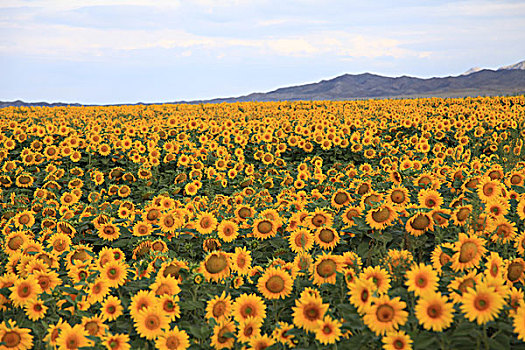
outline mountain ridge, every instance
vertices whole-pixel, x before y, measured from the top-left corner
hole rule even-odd
[[[188,101],[181,101],[154,103],[144,103],[112,104],[116,105],[129,105],[174,104],[181,103],[190,104],[209,103],[265,101],[330,100],[348,100],[382,98],[448,97],[488,96],[525,94],[525,62],[525,60],[514,65],[502,67],[497,70],[483,69],[467,74],[456,76],[424,78],[411,77],[405,75],[398,77],[388,77],[370,73],[352,74],[347,73],[334,78],[306,84],[283,87],[267,92],[256,92],[240,96]],[[0,107],[41,106],[53,107],[58,106],[96,106],[87,104],[54,102],[26,102],[18,100],[11,102],[0,102]],[[523,68],[510,68],[509,67],[523,67]]]

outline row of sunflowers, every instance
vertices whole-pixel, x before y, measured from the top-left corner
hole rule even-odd
[[[289,349],[353,348],[358,349],[497,349],[525,346],[525,149],[525,96],[483,98],[243,103],[225,104],[31,108],[0,108],[0,349]]]

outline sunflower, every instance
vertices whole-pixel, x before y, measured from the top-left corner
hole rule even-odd
[[[209,234],[214,231],[217,225],[217,220],[213,214],[206,212],[201,212],[196,218],[196,227],[197,231],[201,234]]]
[[[308,331],[315,331],[319,326],[318,321],[321,321],[329,308],[329,304],[324,304],[322,298],[313,295],[303,294],[300,298],[295,300],[296,306],[292,308],[293,314],[293,322],[296,326],[304,329]]]
[[[375,284],[377,293],[379,294],[383,294],[387,293],[390,288],[390,283],[391,279],[389,273],[383,268],[379,266],[369,266],[363,270],[359,276],[360,279],[370,280]]]
[[[518,289],[514,287],[513,287],[509,289],[508,305],[510,306],[509,315],[514,316],[516,315],[516,313],[521,306],[525,304],[525,293],[520,289]]]
[[[217,295],[212,299],[208,303],[206,309],[206,319],[214,318],[217,322],[221,322],[228,319],[230,316],[232,309],[231,296],[223,291],[221,295]]]
[[[401,209],[399,208],[404,208],[410,201],[410,199],[408,189],[402,186],[394,186],[387,191],[386,198],[387,202],[391,204],[392,206]]]
[[[412,340],[406,332],[402,331],[390,331],[382,338],[383,346],[383,350],[412,350]]]
[[[15,215],[15,217],[13,218],[15,226],[18,228],[24,228],[22,227],[30,228],[34,225],[35,221],[34,213],[32,211],[28,211],[26,210]]]
[[[429,230],[433,231],[434,227],[434,222],[431,213],[418,211],[412,216],[408,219],[405,225],[405,229],[414,236],[418,237],[420,236]]]
[[[335,229],[327,227],[319,227],[315,232],[314,239],[317,244],[323,249],[331,250],[340,242],[340,237],[338,233]]]
[[[230,275],[231,263],[229,254],[222,251],[215,251],[210,253],[209,253],[201,263],[198,271],[203,274],[207,281],[213,280],[213,281],[217,282]]]
[[[59,335],[56,341],[57,345],[61,349],[66,349],[70,350],[77,349],[85,347],[92,346],[92,342],[87,338],[88,335],[82,324],[78,324],[72,327],[66,322],[62,327]]]
[[[492,232],[490,238],[492,242],[498,242],[502,244],[508,243],[514,240],[517,234],[517,231],[515,223],[507,220],[505,217],[502,216],[495,219],[496,220],[491,220],[487,228],[487,231]]]
[[[12,231],[5,237],[4,242],[4,251],[9,254],[12,254],[18,251],[21,251],[21,248],[28,242],[30,238],[28,237],[24,231]]]
[[[157,302],[155,295],[151,291],[143,290],[139,290],[136,294],[132,296],[129,308],[129,312],[132,318],[136,318],[139,312],[148,308],[152,308]]]
[[[453,221],[455,225],[460,226],[465,225],[471,214],[473,210],[472,205],[461,205],[457,207],[456,208],[452,214]]]
[[[173,233],[182,226],[182,222],[178,216],[176,215],[175,211],[171,211],[161,214],[161,215],[159,219],[158,224],[162,232],[167,233]]]
[[[48,247],[52,248],[53,252],[58,253],[56,254],[60,255],[65,252],[69,251],[72,242],[70,237],[67,235],[63,233],[56,233],[49,238],[47,244]]]
[[[179,286],[179,280],[172,276],[163,276],[162,274],[158,274],[156,278],[154,283],[150,284],[149,288],[156,294],[154,295],[160,296],[166,294],[171,296],[179,294],[181,292],[181,288]]]
[[[105,320],[112,321],[116,320],[119,316],[123,314],[123,308],[120,299],[114,296],[110,295],[102,302],[101,313],[102,319]]]
[[[443,199],[441,195],[438,191],[430,189],[422,189],[418,194],[418,196],[419,206],[423,208],[434,209],[439,209],[443,203]]]
[[[83,317],[82,322],[82,324],[89,336],[94,336],[99,337],[103,336],[106,332],[108,327],[107,326],[104,322],[103,318],[101,316],[97,315],[96,316],[88,317]]]
[[[516,313],[513,319],[513,322],[514,332],[517,333],[517,338],[520,340],[525,341],[525,304],[522,303],[518,308]]]
[[[105,345],[108,350],[130,350],[131,348],[129,343],[130,339],[129,340],[129,335],[125,334],[109,334],[103,338],[103,340],[102,344]]]
[[[376,208],[373,208],[368,211],[366,215],[366,221],[372,229],[382,230],[388,226],[390,226],[398,216],[398,214],[394,207],[386,203]]]
[[[315,335],[316,339],[322,344],[328,345],[329,344],[335,344],[340,338],[342,334],[341,329],[342,325],[340,321],[333,319],[329,316],[325,316],[323,319],[318,321],[318,326],[315,331]]]
[[[254,337],[260,336],[261,322],[251,317],[250,317],[245,320],[241,322],[238,327],[237,336],[237,341],[244,343],[250,342]]]
[[[140,336],[145,338],[149,340],[154,339],[159,336],[169,327],[170,319],[163,311],[160,307],[156,306],[151,306],[153,307],[148,307],[141,310],[137,313],[134,319],[134,325],[136,330]]]
[[[298,228],[293,230],[288,237],[288,241],[291,249],[294,253],[304,252],[308,251],[313,247],[314,239],[313,235],[310,230],[303,228]]]
[[[109,287],[110,289],[109,282],[106,280],[101,278],[97,278],[92,284],[88,286],[88,301],[92,302],[93,303],[102,301],[107,294],[109,293]]]
[[[180,330],[176,325],[174,328],[170,330],[164,332],[156,339],[155,344],[157,349],[162,350],[183,350],[187,349],[190,345],[189,338],[188,334],[184,330]]]
[[[331,200],[331,204],[334,208],[339,209],[340,209],[349,204],[351,199],[350,195],[346,190],[340,189],[339,189],[332,195]]]
[[[494,278],[498,277],[503,276],[504,262],[503,260],[497,252],[491,252],[489,257],[487,257],[487,260],[485,264],[485,274]]]
[[[24,306],[26,315],[31,321],[35,321],[40,319],[44,317],[46,313],[48,308],[41,300],[35,299],[30,301]]]
[[[479,199],[486,203],[490,200],[501,195],[502,191],[502,185],[498,180],[494,180],[489,177],[483,177],[477,187],[477,192]]]
[[[265,218],[261,218],[254,220],[252,227],[252,232],[255,237],[259,239],[267,239],[273,237],[277,234],[278,223],[269,219]]]
[[[120,237],[120,228],[116,225],[112,223],[105,223],[107,224],[102,224],[98,230],[98,236],[103,239],[105,240],[112,241]]]
[[[313,260],[311,255],[305,252],[306,253],[298,253],[295,257],[293,263],[294,268],[296,272],[296,274],[300,275],[304,275],[306,271],[307,272],[311,271],[311,269],[313,265]]]
[[[233,221],[229,220],[223,220],[218,226],[217,231],[218,229],[218,234],[219,238],[223,240],[225,242],[230,242],[234,241],[237,237],[239,233],[238,231],[239,229],[238,225]]]
[[[293,280],[289,273],[282,269],[273,267],[269,267],[259,279],[257,286],[260,293],[267,299],[278,299],[283,298],[283,299],[291,294],[293,287]]]
[[[266,306],[264,303],[263,299],[255,294],[247,294],[243,293],[234,302],[232,311],[234,319],[239,323],[245,320],[250,317],[252,317],[258,320],[262,323],[266,316]]]
[[[523,196],[519,202],[517,206],[516,211],[520,219],[525,221],[525,196]]]
[[[250,217],[253,217],[255,214],[255,210],[251,207],[247,205],[241,205],[237,207],[234,212],[236,217],[241,220],[245,220]]]
[[[516,236],[514,242],[514,246],[516,249],[518,253],[518,254],[523,255],[525,254],[525,232],[522,232],[522,233]]]
[[[481,238],[474,235],[468,236],[463,233],[459,233],[459,239],[455,242],[454,247],[455,254],[452,257],[452,268],[456,271],[467,269],[477,266],[485,253],[487,249],[484,247],[485,241]]]
[[[291,348],[295,346],[295,345],[292,340],[296,337],[288,331],[290,331],[294,329],[292,325],[285,322],[278,322],[277,326],[274,330],[272,336],[273,334],[273,338],[285,346],[289,348]]]
[[[392,331],[405,324],[408,314],[404,309],[406,307],[406,303],[402,301],[398,297],[391,299],[386,295],[372,298],[372,304],[368,309],[363,317],[364,323],[374,332],[378,335],[384,334],[388,331]]]
[[[448,302],[447,297],[443,296],[439,293],[429,292],[419,299],[415,307],[415,314],[421,324],[425,329],[441,332],[452,324],[453,320],[453,304]]]
[[[315,230],[317,228],[326,226],[329,227],[332,225],[333,221],[333,216],[326,210],[320,208],[316,208],[314,212],[310,214],[307,222],[310,228]]]
[[[474,288],[477,284],[481,283],[482,276],[481,274],[477,274],[475,270],[471,271],[465,275],[456,277],[455,279],[451,281],[448,287],[449,293],[450,291],[450,296],[455,303],[459,303],[462,301],[462,297],[470,288]]]
[[[348,226],[346,227],[351,227],[355,225],[354,217],[355,218],[361,217],[362,209],[360,206],[349,206],[344,212],[342,215],[343,222]]]
[[[451,256],[447,254],[447,253],[443,251],[443,248],[447,249],[452,250],[454,246],[452,243],[442,243],[441,245],[437,245],[434,249],[431,256],[431,259],[433,267],[440,273],[442,272],[442,267],[444,266],[451,261]]]
[[[505,276],[508,281],[512,283],[516,283],[520,281],[524,282],[525,278],[525,261],[521,258],[515,258],[517,259],[509,260],[507,263]]]
[[[15,281],[13,286],[9,288],[11,292],[10,297],[9,297],[15,306],[24,306],[32,300],[37,299],[40,293],[42,293],[42,289],[40,286],[36,277],[32,275],[28,275],[26,279],[19,278]]]
[[[0,324],[0,341],[3,345],[1,347],[2,349],[25,350],[33,348],[33,336],[30,334],[32,330],[25,328],[21,328],[17,326],[15,320],[10,320],[6,323],[5,321]]]
[[[355,306],[360,314],[364,314],[366,310],[371,304],[371,302],[374,292],[377,288],[373,281],[368,279],[355,279],[355,281],[349,284],[350,303]]]
[[[108,263],[102,268],[101,273],[101,277],[108,282],[109,287],[118,287],[124,285],[127,277],[128,271],[128,265],[124,262],[117,261],[113,261]]]
[[[313,266],[313,283],[317,285],[321,285],[325,283],[334,284],[336,283],[337,272],[342,272],[342,261],[340,256],[328,254],[323,252],[320,256],[319,254]]]
[[[461,310],[465,315],[465,317],[471,321],[475,321],[480,325],[484,324],[496,318],[498,314],[504,305],[504,298],[496,292],[495,288],[484,283],[479,283],[474,288],[466,290],[468,291],[463,294],[462,301]]]
[[[64,322],[61,317],[57,323],[58,324],[52,324],[48,326],[47,330],[47,334],[44,338],[43,341],[55,347],[57,339],[61,330],[63,329],[65,322]]]
[[[228,349],[232,348],[235,342],[235,338],[231,336],[225,336],[234,333],[236,328],[235,324],[231,321],[225,321],[218,324],[214,327],[212,336],[211,337],[211,346],[217,349],[222,349],[226,348]]]
[[[420,296],[426,293],[431,292],[435,292],[437,289],[439,280],[437,272],[430,266],[422,263],[418,265],[414,265],[410,270],[406,272],[405,276],[407,279],[406,283],[408,291],[412,291],[416,296]]]
[[[138,221],[133,227],[133,235],[136,236],[140,236],[138,237],[150,235],[152,233],[153,229],[152,225],[149,222],[145,221]]]
[[[252,259],[249,251],[244,247],[236,247],[234,252],[231,257],[232,265],[232,269],[240,275],[247,275],[251,267],[251,263]]]

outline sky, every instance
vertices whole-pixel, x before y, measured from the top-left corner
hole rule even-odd
[[[16,100],[100,104],[183,101],[245,95],[254,92],[266,92],[282,87],[326,80],[346,73],[357,74],[368,72],[392,77],[404,75],[426,78],[458,75],[475,66],[493,69],[525,60],[525,1],[431,1],[271,0],[54,0],[0,0],[0,101]]]

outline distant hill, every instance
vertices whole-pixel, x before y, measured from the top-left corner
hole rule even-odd
[[[261,93],[254,93],[238,97],[217,98],[209,100],[162,102],[166,103],[217,103],[228,102],[302,100],[345,100],[379,98],[454,97],[479,96],[491,96],[525,94],[525,60],[516,64],[502,67],[496,70],[473,68],[459,76],[437,77],[425,79],[407,76],[395,77],[388,77],[367,73],[355,75],[345,74],[335,78],[314,83],[280,88],[269,92]],[[0,102],[0,107],[17,106],[81,106],[77,104],[37,102],[28,103],[21,101],[7,102]]]
[[[328,80],[323,80],[317,83],[282,88],[266,93],[255,93],[244,96],[232,98],[222,98],[204,101],[193,101],[217,103],[223,102],[301,100],[335,100],[381,98],[446,97],[487,96],[525,94],[525,70],[482,70],[471,74],[454,77],[434,78],[424,79],[405,76],[393,78],[367,73],[356,75],[347,74]]]

